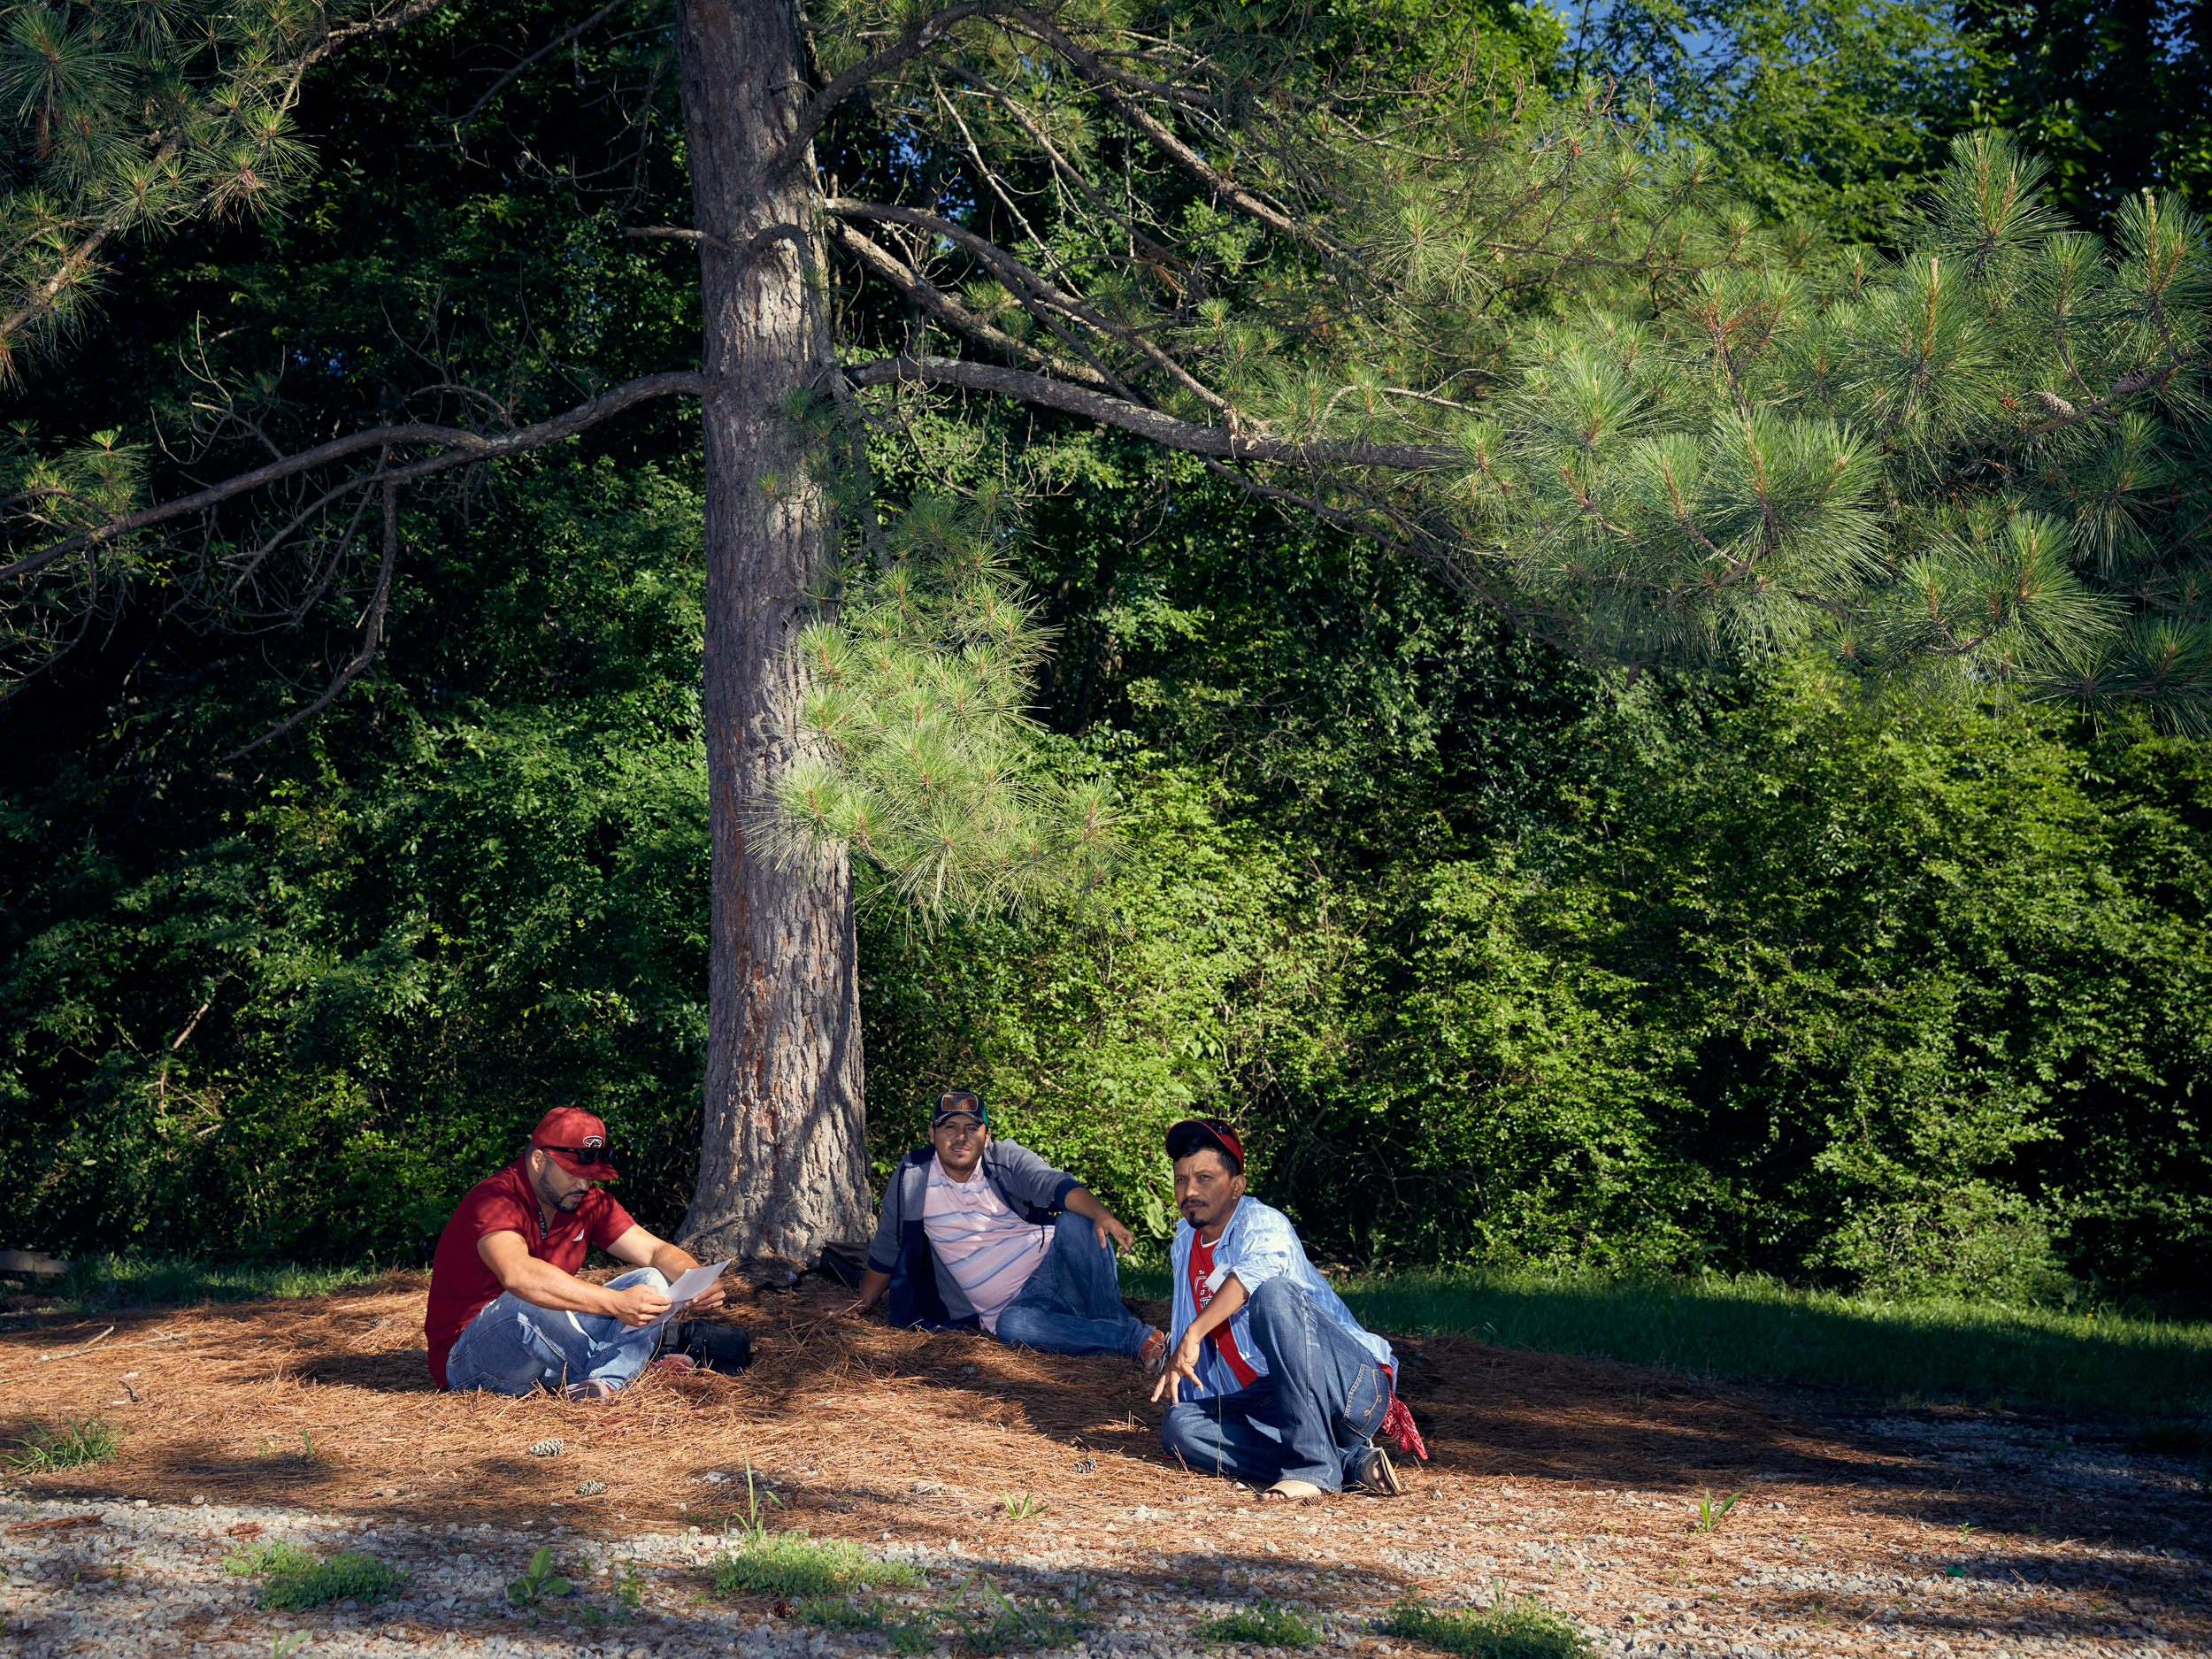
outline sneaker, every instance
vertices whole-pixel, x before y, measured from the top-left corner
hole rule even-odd
[[[603,1402],[612,1398],[618,1390],[615,1385],[599,1379],[588,1379],[583,1380],[568,1384],[562,1389],[562,1397],[566,1400],[580,1402]]]
[[[685,1356],[697,1370],[732,1374],[745,1370],[750,1363],[750,1339],[748,1331],[734,1325],[703,1320],[680,1321],[673,1340],[667,1346],[672,1354]]]
[[[1378,1448],[1370,1449],[1354,1469],[1350,1484],[1360,1490],[1377,1494],[1399,1495],[1403,1488],[1386,1453]]]
[[[650,1361],[649,1369],[673,1376],[691,1375],[697,1368],[693,1359],[687,1354],[667,1354]]]
[[[1146,1377],[1157,1379],[1164,1371],[1169,1350],[1168,1338],[1164,1331],[1153,1328],[1147,1339],[1139,1356]]]

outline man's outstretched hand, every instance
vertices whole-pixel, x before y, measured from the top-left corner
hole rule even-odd
[[[1202,1337],[1187,1331],[1169,1356],[1150,1397],[1152,1402],[1158,1403],[1165,1392],[1171,1404],[1181,1401],[1180,1380],[1187,1379],[1194,1394],[1202,1394],[1204,1390],[1195,1369],[1202,1344]]]
[[[1133,1248],[1133,1234],[1128,1227],[1110,1214],[1094,1220],[1094,1233],[1102,1250],[1126,1253]]]

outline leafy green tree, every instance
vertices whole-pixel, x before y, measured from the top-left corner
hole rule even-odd
[[[432,354],[377,423],[292,449],[270,439],[269,393],[225,382],[208,394],[197,475],[220,480],[119,512],[137,458],[114,438],[96,443],[81,485],[35,460],[20,468],[20,640],[34,657],[117,582],[227,598],[284,546],[306,595],[329,569],[371,570],[361,641],[301,718],[369,672],[381,649],[408,503],[438,476],[566,441],[658,397],[701,400],[705,507],[703,702],[714,870],[703,1161],[686,1234],[716,1248],[806,1250],[864,1217],[857,979],[846,864],[754,856],[748,818],[801,764],[805,662],[787,648],[841,558],[843,526],[865,545],[877,500],[866,442],[934,419],[926,388],[1010,397],[1197,456],[1220,477],[1425,559],[1527,632],[1634,664],[1751,656],[1816,638],[1874,672],[2193,710],[2208,661],[2185,487],[2200,441],[2204,251],[2195,222],[2163,203],[2124,223],[2116,253],[2050,233],[2024,166],[1991,138],[1962,148],[1899,268],[1835,260],[1718,196],[1712,164],[1585,90],[1555,101],[1452,63],[1394,78],[1313,19],[1005,7],[969,0],[931,13],[855,5],[803,24],[788,0],[686,0],[675,12],[690,222],[626,227],[699,254],[700,366],[641,373],[562,407],[563,373],[514,342],[503,393]],[[858,294],[841,300],[828,280],[832,248]],[[850,176],[825,162],[854,127]]]
[[[2120,4],[2084,4],[2076,0],[2033,0],[2001,4],[1969,0],[1957,9],[1962,25],[1987,39],[1990,64],[1981,97],[1984,114],[2051,160],[2053,199],[2078,223],[2105,227],[2125,202],[2145,191],[2177,193],[2201,212],[2212,198],[2212,11],[2185,0],[2131,0]]]
[[[1893,214],[1940,171],[1947,141],[1972,124],[1975,98],[1987,74],[1987,51],[1975,31],[1918,0],[1781,0],[1723,4],[1703,0],[1634,0],[1601,4],[1573,7],[1564,55],[1571,76],[1608,74],[1649,96],[1661,119],[1674,132],[1709,149],[1732,186],[1774,219],[1802,219],[1841,241],[1886,242]]]

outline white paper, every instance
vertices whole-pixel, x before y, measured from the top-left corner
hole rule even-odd
[[[736,1259],[731,1258],[721,1263],[696,1267],[684,1272],[670,1287],[668,1293],[672,1304],[669,1311],[652,1324],[658,1325],[678,1315],[709,1287]]]

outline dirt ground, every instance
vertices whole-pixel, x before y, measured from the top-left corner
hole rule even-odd
[[[646,1378],[605,1406],[434,1392],[424,1366],[422,1277],[395,1272],[378,1284],[323,1298],[78,1316],[22,1311],[0,1319],[0,1455],[64,1416],[102,1417],[122,1432],[122,1457],[96,1468],[6,1479],[20,1498],[111,1497],[162,1505],[290,1505],[362,1522],[562,1526],[585,1536],[718,1528],[744,1514],[749,1465],[787,1506],[770,1525],[1008,1557],[1047,1549],[1146,1581],[1186,1582],[1202,1556],[1208,1581],[1284,1586],[1318,1607],[1333,1594],[1467,1600],[1478,1585],[1535,1594],[1627,1652],[1974,1653],[2170,1651],[2212,1647],[2202,1553],[2212,1530],[2200,1471],[2129,1452],[2119,1436],[2049,1418],[1902,1410],[1705,1383],[1614,1363],[1502,1350],[1457,1339],[1393,1339],[1432,1461],[1401,1460],[1404,1497],[1346,1496],[1263,1510],[1241,1490],[1163,1464],[1148,1390],[1133,1363],[1016,1353],[977,1334],[921,1336],[841,1314],[848,1294],[810,1277],[796,1291],[738,1293],[729,1316],[754,1332],[757,1363],[742,1377]],[[1715,1529],[1696,1531],[1696,1502],[1741,1494]],[[565,1442],[557,1459],[528,1455],[548,1438]]]

